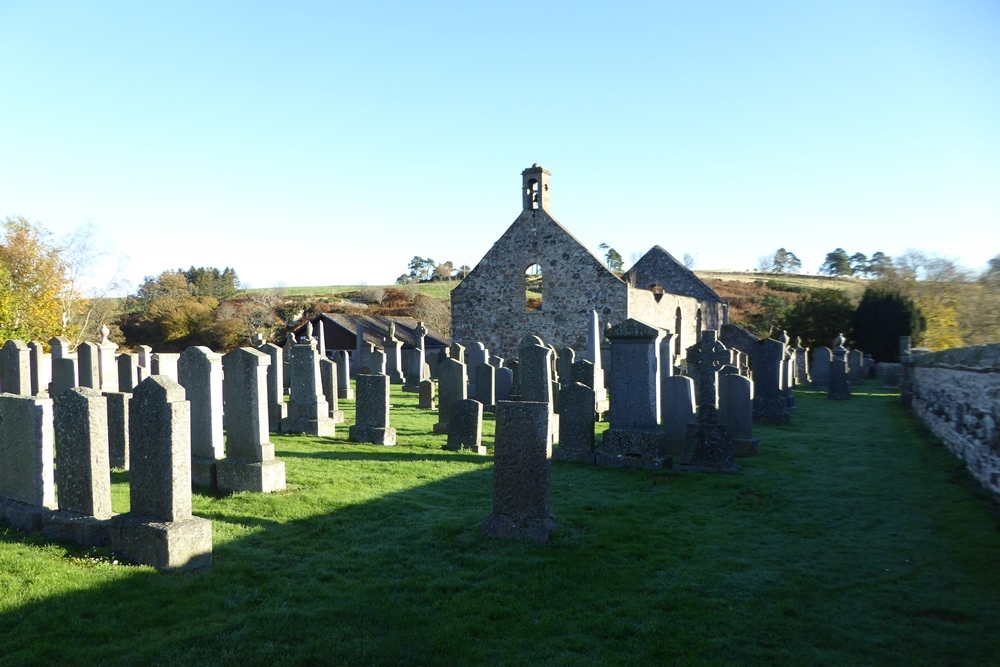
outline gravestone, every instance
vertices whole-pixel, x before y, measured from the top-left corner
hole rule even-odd
[[[825,347],[820,347],[813,350],[811,360],[810,367],[811,385],[813,389],[827,389],[829,385],[830,375],[830,366],[832,359],[832,353],[830,349]]]
[[[107,433],[110,467],[129,470],[129,402],[132,394],[124,392],[102,392],[107,402]]]
[[[425,369],[425,339],[428,331],[423,321],[418,321],[417,326],[414,331],[417,343],[415,347],[411,350],[409,366],[405,369],[406,377],[406,381],[404,385],[404,391],[419,392],[420,383],[426,379],[430,379],[429,369]]]
[[[901,368],[901,364],[880,362],[876,367],[878,373],[882,379],[883,387],[890,388],[897,388],[900,386]]]
[[[195,570],[210,567],[212,555],[212,521],[191,515],[191,474],[190,407],[183,388],[169,377],[154,375],[145,379],[135,388],[130,405],[130,445],[132,449],[130,476],[130,512],[113,516],[111,528],[111,549],[133,562],[150,565],[161,570]]]
[[[403,372],[403,366],[401,354],[403,343],[391,336],[384,341],[384,353],[386,357],[386,369],[385,374],[388,375],[391,384],[404,384],[405,380]]]
[[[285,463],[275,458],[274,445],[269,441],[268,380],[268,368],[273,362],[273,356],[248,347],[242,347],[222,356],[224,378],[222,390],[226,408],[224,422],[226,434],[225,457],[217,463],[219,492],[228,493],[245,491],[266,493],[286,489]]]
[[[282,431],[290,433],[303,433],[316,436],[331,437],[335,436],[335,423],[329,416],[329,407],[322,393],[318,355],[315,342],[312,338],[311,324],[307,322],[304,342],[293,344],[291,368],[291,384],[290,399],[287,405],[287,415],[282,424]]]
[[[483,404],[476,400],[471,399],[459,400],[452,406],[448,431],[446,449],[455,451],[466,450],[476,454],[485,455],[488,449],[481,444],[482,434]]]
[[[489,537],[546,542],[556,525],[550,514],[551,458],[550,427],[548,422],[551,415],[549,403],[518,401],[502,401],[497,404],[493,478],[493,511],[481,526],[480,531]]]
[[[317,347],[318,353],[321,359],[327,358],[324,325],[323,317],[319,317],[317,321],[316,332]]]
[[[54,398],[64,391],[78,386],[77,375],[77,362],[75,358],[53,358],[52,363],[52,380],[49,387],[49,397]]]
[[[453,358],[448,358],[439,364],[439,372],[438,421],[433,428],[434,433],[448,433],[451,410],[456,402],[467,399],[467,390],[465,364]]]
[[[785,345],[779,341],[768,338],[758,342],[754,357],[753,380],[754,389],[753,396],[753,418],[755,423],[784,424],[790,423],[790,414],[787,397],[783,390],[784,373],[787,366],[785,362]]]
[[[573,377],[573,366],[576,360],[575,351],[571,348],[566,347],[559,350],[556,362],[558,381],[561,386],[568,386],[574,382]]]
[[[811,383],[810,371],[808,361],[809,349],[803,346],[801,337],[797,337],[795,350],[796,370],[796,375],[797,383],[802,384],[807,384]]]
[[[225,456],[223,417],[223,375],[222,356],[205,346],[192,346],[179,355],[177,366],[177,381],[185,389],[185,396],[189,404],[190,441],[192,449],[191,476],[194,488],[217,490],[217,462]]]
[[[432,410],[436,410],[435,397],[435,383],[430,379],[420,381],[418,407],[421,409]]]
[[[827,398],[833,400],[845,400],[851,398],[850,383],[850,369],[848,365],[848,351],[844,346],[845,339],[841,333],[833,341],[834,346],[832,350],[833,359],[830,364],[829,379]]]
[[[108,521],[112,516],[111,485],[107,417],[107,399],[95,388],[79,387],[64,392],[54,400],[55,476],[59,511],[49,515],[44,519],[43,534],[50,539],[64,540],[92,546],[108,544],[110,540],[110,525]]]
[[[465,354],[465,346],[458,343],[453,343],[448,347],[449,351],[448,356],[464,364],[466,363]]]
[[[319,361],[322,391],[328,405],[328,416],[336,423],[344,423],[344,416],[343,412],[339,410],[339,394],[337,384],[338,372],[337,364],[329,359],[321,357]]]
[[[513,377],[513,372],[510,368],[504,367],[500,367],[496,369],[495,380],[495,400],[497,401],[510,399],[512,391]]]
[[[356,423],[349,427],[349,442],[370,443],[392,446],[396,444],[396,430],[390,426],[389,378],[385,375],[371,375],[361,374],[356,377],[357,390],[356,407]]]
[[[372,361],[372,357],[376,350],[374,344],[364,341],[360,343],[360,350],[356,352],[357,362],[359,369],[356,374],[370,374],[373,372]],[[384,355],[383,362],[384,364]]]
[[[151,347],[146,345],[137,345],[135,348],[138,359],[139,366],[145,370],[142,374],[143,378],[151,376],[153,369],[152,359],[153,353]]]
[[[116,351],[119,346],[108,339],[111,330],[103,324],[100,330],[103,339],[97,344],[98,377],[100,391],[119,392],[118,376],[116,364]]]
[[[387,366],[385,353],[381,350],[377,349],[373,349],[369,355],[368,374],[377,375],[386,375],[386,370]]]
[[[55,336],[48,341],[51,351],[51,359],[76,358],[71,352],[71,341],[67,338],[59,336]]]
[[[116,358],[119,391],[130,393],[144,377],[140,375],[140,367],[138,361],[138,355],[131,353],[122,353]]]
[[[507,366],[511,372],[511,388],[509,396],[511,400],[520,400],[520,362],[517,358],[507,361]]]
[[[489,362],[489,352],[481,342],[477,342],[468,349],[465,354],[465,360],[469,386],[468,393],[474,397],[476,394],[476,371],[479,365]]]
[[[719,377],[719,417],[722,424],[726,425],[733,443],[735,457],[755,456],[758,452],[758,441],[752,435],[753,413],[753,385],[749,379],[742,377],[737,374],[728,374]]]
[[[44,352],[43,344],[37,341],[28,342],[29,354],[29,362],[30,384],[31,395],[38,396],[47,392],[51,378],[51,355]]]
[[[604,374],[595,368],[592,362],[587,359],[578,359],[573,365],[571,379],[573,383],[579,382],[589,387],[593,390],[598,381],[598,376]],[[602,400],[598,397],[598,393],[595,389],[595,416],[598,421],[602,420],[609,407],[606,390],[604,393],[604,399]]]
[[[595,462],[602,466],[648,468],[672,467],[672,458],[666,454],[666,439],[660,428],[660,400],[659,341],[663,334],[662,330],[630,318],[606,331],[610,344],[610,409],[608,415],[609,427],[596,451]]]
[[[864,356],[861,350],[852,349],[848,351],[847,356],[849,375],[849,380],[851,384],[863,384],[865,377],[865,373]]]
[[[284,398],[284,375],[283,348],[271,343],[262,343],[256,349],[270,358],[270,364],[266,365],[266,392],[268,423],[268,432],[280,432],[282,420],[287,417],[287,408]]]
[[[488,363],[482,363],[476,368],[475,377],[475,398],[483,407],[483,409],[489,412],[493,412],[496,404],[495,386],[496,374],[496,369]]]
[[[78,382],[80,387],[96,389],[100,389],[98,357],[98,349],[96,344],[88,342],[82,342],[77,347]]]
[[[595,463],[595,436],[594,432],[595,418],[594,404],[595,400],[593,388],[579,382],[572,382],[561,389],[561,413],[559,425],[558,445],[554,451],[553,458],[560,460],[581,462],[591,464]],[[592,363],[583,358],[579,363],[586,363],[592,367]]]
[[[688,426],[696,423],[696,406],[694,381],[689,377],[676,375],[663,379],[661,383],[662,409],[661,421],[666,445],[666,452],[672,456],[681,457],[684,452],[684,444]]]
[[[713,330],[702,331],[701,343],[687,349],[687,361],[688,371],[698,374],[697,394],[698,414],[696,423],[689,425],[686,431],[684,452],[681,467],[687,470],[697,470],[711,472],[728,472],[736,469],[733,463],[734,449],[732,439],[725,424],[720,423],[718,409],[718,374],[731,358],[729,351],[717,338],[717,332]]]
[[[338,376],[338,382],[337,387],[338,395],[338,399],[349,400],[354,400],[354,392],[350,380],[350,371],[351,359],[349,351],[344,350],[339,352],[339,357],[337,366]]]
[[[914,364],[910,336],[900,336],[899,341],[900,367],[900,378],[899,382],[900,394],[900,404],[906,407],[912,406],[913,396],[913,386]]]
[[[527,335],[521,341],[519,345],[519,363],[517,367],[520,378],[520,400],[531,402],[543,402],[548,404],[553,414],[548,421],[550,428],[550,443],[555,441],[558,436],[558,417],[555,412],[553,385],[553,371],[554,355],[550,347],[545,345],[539,336]]]
[[[6,394],[0,394],[0,516],[20,531],[35,532],[41,531],[43,518],[55,507],[53,405],[52,399]]]
[[[171,378],[176,382],[178,378],[178,373],[179,353],[164,353],[160,352],[151,354],[151,374],[156,375],[164,375]]]
[[[0,350],[0,391],[6,393],[27,396],[31,395],[30,351],[28,347],[22,340],[8,339]]]

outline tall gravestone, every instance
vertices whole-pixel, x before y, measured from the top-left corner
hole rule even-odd
[[[152,347],[145,345],[137,345],[135,348],[138,359],[139,366],[143,369],[142,376],[143,379],[153,374],[153,356]]]
[[[425,363],[425,342],[428,331],[423,321],[418,321],[416,329],[414,331],[417,341],[416,345],[410,352],[408,365],[404,359],[405,371],[405,381],[403,390],[410,392],[418,392],[420,384],[423,380],[430,378],[424,367]]]
[[[128,470],[130,465],[129,430],[129,402],[131,398],[131,393],[125,392],[102,392],[107,402],[107,431],[109,463],[111,467]]]
[[[526,335],[519,344],[519,362],[518,367],[520,378],[520,400],[532,402],[543,402],[549,405],[552,415],[548,421],[550,428],[550,444],[558,438],[558,418],[555,414],[553,371],[554,355],[550,347],[546,346],[540,337],[533,335]]]
[[[212,521],[193,516],[191,512],[191,472],[190,405],[185,398],[184,388],[167,376],[155,375],[145,379],[135,388],[130,406],[130,445],[132,449],[132,465],[130,471],[130,512],[113,516],[111,530],[111,549],[134,562],[150,565],[161,570],[195,570],[210,567],[212,557]]]
[[[0,515],[19,530],[34,532],[41,531],[43,518],[55,507],[53,405],[52,399],[5,394],[0,394]]]
[[[608,415],[609,427],[604,434],[595,458],[597,464],[603,466],[650,468],[672,467],[672,458],[666,454],[666,439],[660,428],[660,400],[659,341],[664,331],[633,319],[628,319],[606,331],[610,344],[610,407]]]
[[[354,391],[351,385],[350,378],[351,359],[349,351],[344,350],[339,352],[338,365],[337,363],[338,379],[337,391],[339,399],[348,400],[354,400]]]
[[[159,352],[151,354],[151,374],[156,375],[164,375],[176,381],[178,378],[178,373],[179,353],[167,353]]]
[[[522,401],[515,402],[503,401],[497,405],[493,479],[493,511],[481,526],[480,531],[488,537],[527,540],[545,543],[556,526],[550,512],[551,478],[550,406],[546,403]]]
[[[496,398],[495,389],[496,369],[490,363],[480,363],[475,370],[474,397],[482,406],[485,411],[492,412],[495,410]]]
[[[787,397],[783,390],[784,374],[787,367],[785,363],[785,345],[777,340],[768,338],[758,342],[754,360],[753,383],[754,387],[753,406],[753,418],[756,423],[787,424],[791,421]]]
[[[138,355],[133,353],[122,353],[116,358],[119,391],[130,393],[144,377],[140,374],[141,368],[138,362]]]
[[[108,520],[112,517],[111,484],[107,419],[107,399],[95,388],[79,387],[65,392],[54,400],[55,476],[59,511],[46,517],[42,532],[50,539],[66,540],[87,545],[102,545],[110,542],[110,524]]]
[[[396,430],[390,426],[390,384],[388,376],[381,374],[361,374],[356,377],[357,388],[356,407],[356,423],[349,427],[349,438],[350,442],[369,443],[391,446],[396,444]]]
[[[98,377],[100,391],[116,392],[120,391],[116,362],[116,353],[118,345],[109,340],[110,329],[104,324],[100,330],[102,338],[97,345]]]
[[[53,358],[52,363],[52,380],[49,387],[49,395],[52,399],[59,395],[64,391],[78,386],[77,365],[77,360],[73,357],[67,358]]]
[[[190,439],[192,450],[191,476],[194,487],[213,490],[217,489],[217,464],[225,455],[223,416],[223,377],[222,356],[205,346],[194,346],[186,349],[179,357],[177,365],[178,382],[184,389],[189,406],[191,434]]]
[[[0,391],[5,393],[28,396],[31,394],[30,352],[28,347],[22,340],[8,339],[0,350]]]
[[[82,342],[77,347],[78,382],[80,387],[96,389],[100,389],[98,357],[98,348],[96,344],[88,342]]]
[[[557,376],[560,387],[569,385],[573,383],[573,366],[576,360],[576,356],[575,352],[572,348],[564,347],[558,351],[556,362],[557,370]]]
[[[273,362],[271,355],[243,346],[221,357],[224,376],[222,389],[226,408],[224,422],[226,434],[225,457],[218,462],[218,489],[225,493],[246,491],[267,493],[284,489],[286,485],[284,462],[275,458],[274,446],[269,440],[269,415],[267,398],[268,368]]]
[[[466,370],[468,375],[469,390],[469,394],[475,396],[476,394],[476,373],[477,369],[480,364],[488,363],[489,359],[489,351],[482,342],[477,342],[466,350],[465,355]]]
[[[849,371],[849,380],[851,384],[863,384],[865,377],[865,371],[864,356],[862,350],[850,349],[847,354],[848,367]]]
[[[505,400],[510,400],[512,391],[513,377],[513,371],[509,368],[502,366],[496,368],[495,377],[495,391],[494,396],[496,401]]]
[[[467,399],[467,390],[465,364],[453,358],[446,358],[444,362],[439,364],[438,422],[433,426],[434,433],[448,433],[451,410],[456,402]]]
[[[436,410],[435,393],[436,385],[431,379],[420,381],[418,404],[419,409],[432,410]]]
[[[829,388],[830,374],[830,367],[832,360],[832,353],[830,349],[825,347],[820,347],[813,350],[811,360],[810,368],[811,384],[812,388],[825,390]]]
[[[700,377],[697,386],[698,418],[696,423],[688,426],[685,438],[685,446],[681,467],[685,469],[718,472],[726,472],[736,470],[733,463],[734,447],[727,426],[720,422],[718,407],[718,373],[732,359],[727,347],[717,340],[717,332],[713,330],[702,331],[702,341],[687,350],[687,369]]]
[[[256,349],[270,358],[270,364],[266,365],[266,391],[268,422],[268,431],[273,432],[280,432],[282,420],[287,416],[287,408],[284,398],[284,377],[283,348],[271,343],[262,343]]]
[[[316,349],[316,344],[311,335],[311,324],[307,322],[304,342],[295,344],[292,353],[290,398],[287,409],[287,416],[282,423],[282,432],[303,433],[315,436],[335,436],[335,423],[329,416],[329,407],[322,393],[319,364],[319,356]]]
[[[809,353],[809,349],[803,346],[801,337],[797,337],[795,351],[796,373],[796,379],[798,384],[807,384],[811,383],[810,373],[808,359]]]
[[[666,444],[666,452],[672,456],[681,457],[684,451],[684,444],[688,426],[696,423],[697,418],[694,380],[689,377],[676,375],[661,379],[662,412],[661,422]]]
[[[369,353],[369,363],[367,367],[368,371],[366,374],[379,375],[386,375],[387,366],[386,355],[382,350],[374,349]]]
[[[729,374],[719,376],[719,414],[720,422],[726,426],[733,441],[734,453],[736,457],[755,456],[758,452],[758,441],[752,435],[753,413],[753,385],[750,380],[737,374]]]
[[[389,335],[384,341],[384,353],[386,357],[386,368],[385,373],[389,378],[391,384],[403,384],[405,380],[401,353],[403,343],[395,337],[396,327],[395,322],[390,322],[389,329]]]
[[[849,380],[848,351],[844,346],[844,338],[842,334],[838,334],[833,343],[833,358],[830,364],[827,398],[834,400],[845,400],[851,398],[851,393]]]
[[[452,406],[447,439],[446,449],[457,451],[463,450],[482,455],[487,453],[486,447],[482,445],[482,431],[483,405],[479,401],[472,399],[459,400]]]
[[[562,411],[560,415],[558,445],[554,451],[553,458],[560,460],[581,462],[591,464],[595,463],[595,413],[594,406],[595,398],[593,389],[585,384],[579,382],[575,382],[562,387],[560,404]],[[585,359],[578,363],[592,364]]]
[[[44,352],[44,347],[42,343],[37,341],[28,342],[29,354],[30,390],[32,396],[38,396],[46,392],[51,381],[51,355]]]
[[[344,413],[339,410],[338,373],[337,364],[329,359],[321,357],[319,361],[320,367],[321,384],[323,393],[328,405],[328,416],[336,423],[343,423],[344,419]]]

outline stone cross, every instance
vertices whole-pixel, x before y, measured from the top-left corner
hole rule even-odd
[[[718,398],[717,375],[720,369],[730,361],[730,353],[723,344],[717,340],[717,332],[713,330],[702,331],[702,339],[698,345],[688,348],[687,353],[688,367],[696,366],[699,381],[698,388],[699,422],[714,423],[716,419],[718,406]]]

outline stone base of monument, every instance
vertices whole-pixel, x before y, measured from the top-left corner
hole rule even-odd
[[[198,489],[214,491],[218,489],[217,480],[217,460],[212,458],[193,456],[192,459],[191,471],[192,487]]]
[[[662,432],[618,429],[608,429],[604,434],[602,440],[595,453],[595,465],[606,467],[623,467],[649,469],[671,468],[673,463],[672,457],[666,453],[666,437]]]
[[[338,399],[347,400],[355,400],[355,394],[353,388],[347,387],[349,388],[338,388]]]
[[[339,410],[334,411],[330,418],[332,419],[335,424],[340,424],[344,423],[344,413]]]
[[[193,571],[210,568],[212,562],[212,521],[198,517],[192,517],[172,522],[159,522],[128,514],[114,516],[111,523],[111,550],[132,562],[153,566],[159,570]]]
[[[46,507],[27,504],[12,500],[0,498],[0,516],[18,530],[26,532],[41,532],[45,517],[52,513],[52,509]]]
[[[331,418],[311,419],[305,419],[288,417],[282,421],[281,432],[286,433],[298,433],[321,437],[333,437],[335,434],[335,422]]]
[[[405,378],[402,373],[389,371],[387,373],[391,384],[401,385],[405,383]]]
[[[786,395],[783,394],[775,397],[754,397],[752,402],[753,408],[753,423],[778,424],[790,424],[790,413]]]
[[[71,542],[82,545],[91,546],[103,546],[111,544],[111,522],[113,517],[102,519],[65,510],[50,512],[43,520],[42,533],[46,538],[59,541]]]
[[[758,455],[758,441],[756,438],[748,439],[740,439],[734,438],[733,440],[734,456],[738,458]]]
[[[734,444],[728,429],[725,425],[705,423],[688,424],[685,437],[685,451],[680,466],[680,470],[712,472],[735,472],[737,468],[733,462],[734,454]]]
[[[376,427],[368,426],[354,425],[349,427],[349,441],[357,443],[370,443],[388,446],[392,446],[396,444],[396,430],[391,427]]]
[[[585,463],[593,465],[595,462],[595,452],[591,450],[578,450],[569,448],[559,444],[553,451],[552,458],[555,460],[564,461]]]
[[[226,458],[218,462],[218,490],[222,493],[233,493],[245,491],[263,493],[284,490],[286,486],[285,465],[284,461],[272,460],[261,462],[256,462],[231,458]]]
[[[557,525],[551,517],[543,518],[527,516],[515,516],[493,512],[483,523],[480,528],[481,533],[492,538],[510,539],[534,541],[540,543],[546,543],[552,531],[557,530]]]
[[[433,425],[433,433],[438,434],[447,434],[449,430],[448,423],[438,422]]]
[[[268,413],[269,415],[268,426],[269,432],[280,433],[282,423],[287,417],[287,405],[283,402],[281,403],[273,404],[269,405]],[[270,416],[274,414],[274,418]]]

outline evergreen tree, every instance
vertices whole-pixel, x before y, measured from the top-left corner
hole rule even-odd
[[[830,346],[833,339],[838,333],[849,331],[853,319],[854,308],[849,299],[842,291],[831,289],[819,289],[811,292],[805,297],[797,301],[787,312],[781,320],[781,329],[785,329],[793,337],[800,336],[807,347]]]
[[[926,322],[915,302],[898,292],[870,286],[865,292],[854,314],[850,337],[861,350],[872,355],[877,361],[892,362],[899,362],[899,351],[898,342],[900,336],[911,336],[913,343],[919,343],[926,326]]]
[[[843,248],[838,248],[827,254],[824,262],[819,269],[820,272],[833,276],[850,276],[853,272],[851,266],[851,259]]]

